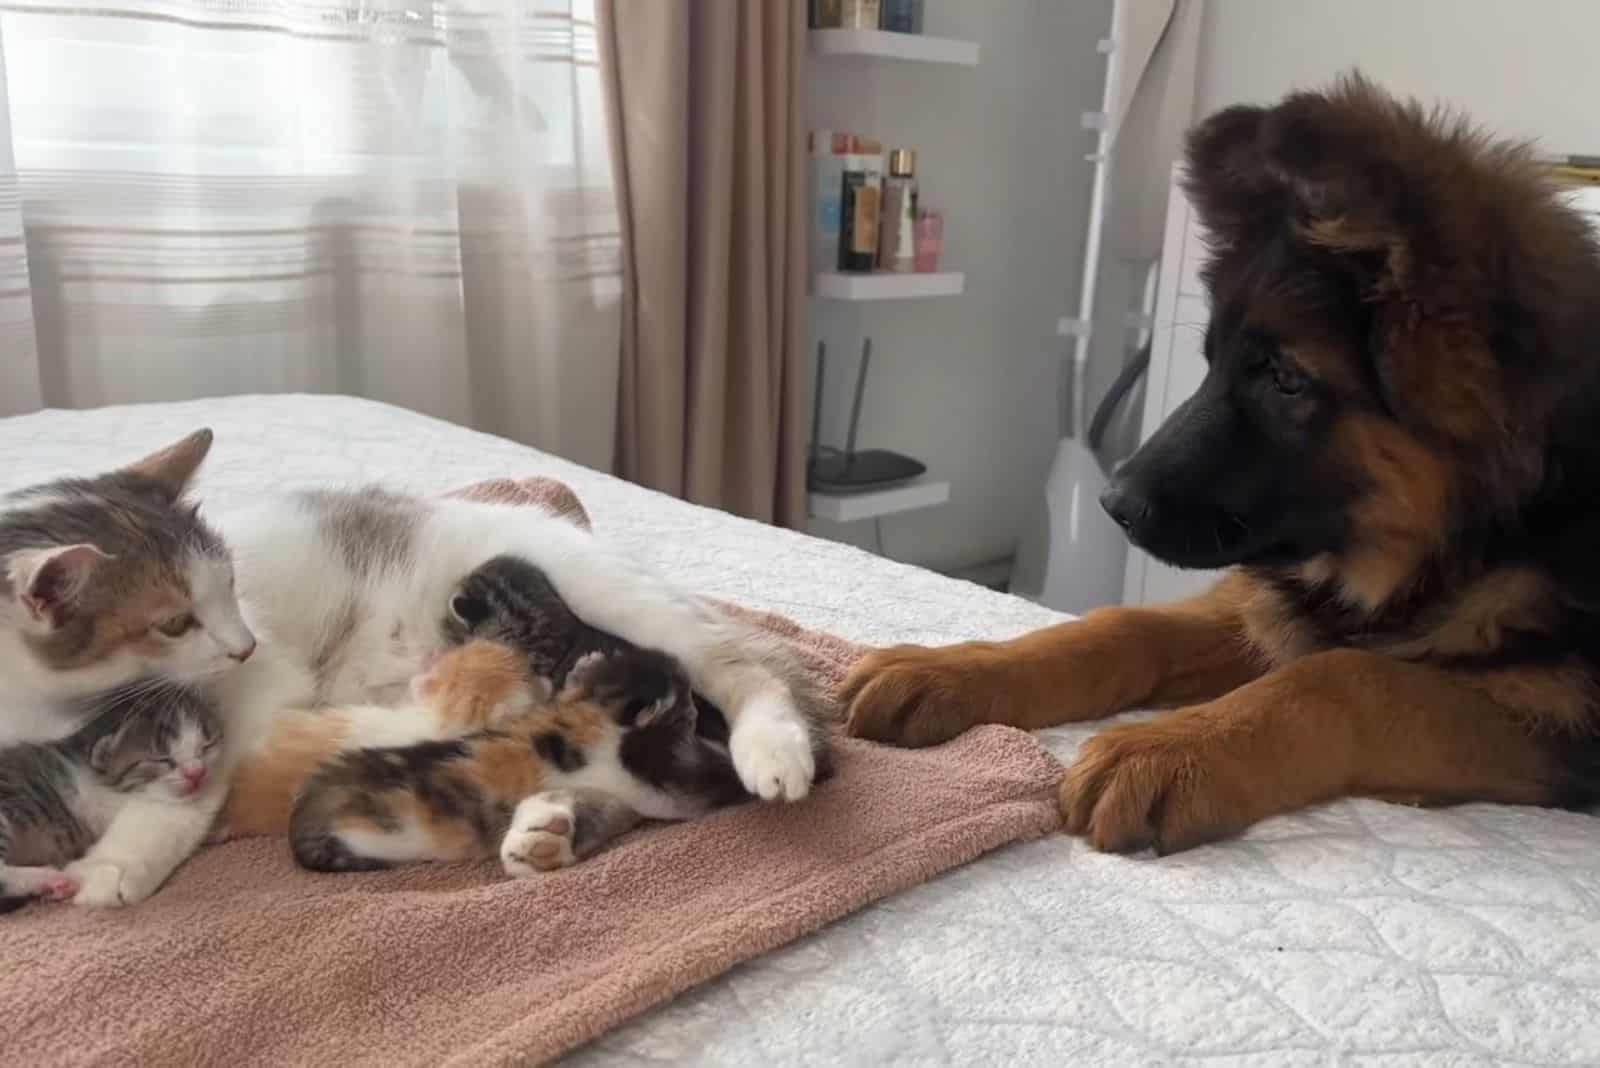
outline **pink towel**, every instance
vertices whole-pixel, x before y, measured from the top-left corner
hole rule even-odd
[[[744,804],[691,823],[648,827],[573,868],[524,881],[505,880],[493,864],[437,864],[373,874],[323,875],[296,869],[282,840],[256,838],[210,847],[186,864],[153,899],[137,907],[108,913],[41,903],[0,918],[0,1047],[12,1064],[440,1065],[523,1064],[551,1059],[680,992],[874,901],[1015,840],[1056,828],[1058,764],[1027,735],[1005,727],[982,727],[934,750],[898,751],[840,738],[836,776],[799,805]],[[860,648],[834,637],[803,630],[781,617],[733,609],[791,638],[821,683],[834,686]],[[556,482],[507,480],[474,486],[463,495],[527,500],[588,521],[572,492]]]

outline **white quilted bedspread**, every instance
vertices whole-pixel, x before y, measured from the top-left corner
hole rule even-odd
[[[1097,855],[1065,836],[1011,847],[844,920],[818,935],[751,963],[616,1032],[572,1058],[581,1065],[974,1064],[1166,1063],[1355,1064],[1600,1064],[1600,821],[1585,815],[1484,806],[1427,812],[1369,802],[1345,802],[1261,825],[1242,840],[1162,860]],[[326,397],[267,397],[36,415],[0,420],[0,489],[111,466],[205,424],[219,433],[200,491],[214,509],[286,485],[381,479],[429,491],[485,477],[548,474],[570,482],[592,513],[597,530],[657,564],[682,583],[860,640],[937,642],[1009,635],[1059,618],[1033,605],[841,546],[686,505],[508,443],[373,403]],[[1046,732],[1050,749],[1067,758],[1089,728]]]

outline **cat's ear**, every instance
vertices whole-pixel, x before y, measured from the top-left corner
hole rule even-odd
[[[90,752],[89,759],[90,769],[104,775],[110,768],[126,727],[97,739]]]
[[[202,428],[174,443],[122,469],[124,473],[136,475],[152,482],[170,503],[182,495],[208,453],[214,438],[213,432],[208,428]]]
[[[64,623],[95,569],[111,558],[92,544],[82,544],[16,551],[5,561],[6,577],[15,598],[30,620],[53,629]]]

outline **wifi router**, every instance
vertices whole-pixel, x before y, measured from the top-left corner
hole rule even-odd
[[[841,452],[818,445],[824,380],[825,344],[818,342],[811,456],[808,463],[808,488],[816,492],[836,494],[861,493],[888,488],[907,482],[925,473],[927,467],[916,459],[886,450],[876,449],[857,451],[855,446],[866,379],[871,358],[872,342],[868,337],[863,344],[845,449]]]

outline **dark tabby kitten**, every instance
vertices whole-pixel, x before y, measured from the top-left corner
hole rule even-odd
[[[541,569],[514,556],[497,556],[478,567],[464,579],[450,601],[441,628],[447,640],[455,644],[475,637],[502,642],[525,652],[535,675],[549,680],[559,690],[573,664],[594,652],[609,655],[636,649],[632,644],[582,622],[570,609]],[[796,702],[809,722],[819,783],[831,774],[831,760],[824,731],[821,699],[798,671],[780,640],[774,638],[755,653],[792,687]],[[729,727],[722,712],[698,693],[692,695],[698,711],[696,732],[725,756]]]
[[[36,896],[62,900],[78,894],[82,879],[95,874],[64,867],[83,856],[105,831],[130,798],[136,795],[181,805],[193,799],[207,782],[220,748],[220,725],[208,703],[192,690],[153,678],[94,700],[99,712],[83,727],[65,739],[44,743],[24,743],[0,749],[0,911],[10,911]]]

